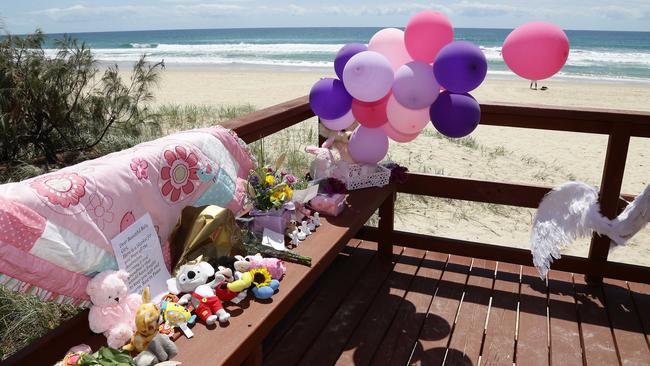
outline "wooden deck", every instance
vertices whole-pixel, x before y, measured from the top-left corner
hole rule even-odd
[[[650,285],[605,279],[602,285],[586,285],[584,276],[556,271],[550,271],[548,284],[539,278],[534,268],[404,247],[394,247],[392,260],[384,261],[376,253],[377,244],[366,241],[352,240],[324,274],[264,341],[264,365],[389,364],[464,365],[650,365]]]

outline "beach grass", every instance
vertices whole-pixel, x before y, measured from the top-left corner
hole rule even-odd
[[[79,309],[75,306],[43,301],[32,295],[14,292],[0,287],[0,360],[4,359],[58,326],[64,321],[78,313]]]

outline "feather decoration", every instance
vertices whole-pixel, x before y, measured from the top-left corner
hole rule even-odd
[[[545,196],[540,204],[533,222],[531,237],[531,252],[533,256],[533,262],[541,277],[545,277],[553,260],[561,257],[560,252],[562,248],[579,238],[590,236],[595,232],[610,237],[616,245],[623,245],[650,221],[650,185],[615,218],[611,220],[601,214],[598,199],[598,190],[594,187],[582,182],[567,182],[555,188]]]

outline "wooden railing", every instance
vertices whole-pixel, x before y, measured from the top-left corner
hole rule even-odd
[[[629,145],[630,137],[650,137],[650,113],[625,111],[578,108],[562,108],[532,105],[498,104],[482,104],[481,124],[488,125],[609,135],[600,189],[600,200],[602,213],[611,218],[624,208],[627,200],[634,199],[633,195],[621,194],[621,187]],[[396,187],[396,193],[402,193],[523,207],[536,208],[543,197],[552,187],[489,181],[434,175],[411,173],[406,183]],[[379,228],[364,227],[358,234],[359,238],[377,241],[382,255],[390,253],[392,245],[397,244],[404,246],[464,255],[478,258],[510,262],[515,264],[532,265],[532,258],[529,250],[394,230],[394,201],[386,203],[380,210]],[[610,238],[593,235],[588,257],[564,256],[553,263],[552,268],[587,275],[588,280],[598,282],[604,277],[650,283],[650,267],[607,261]],[[314,116],[309,107],[307,97],[303,97],[227,122],[226,126],[235,130],[247,143],[256,140]]]
[[[523,207],[536,208],[543,197],[552,187],[506,183],[424,174],[410,174],[406,184],[395,186],[394,199],[386,201],[379,209],[379,228],[365,227],[358,232],[357,237],[378,242],[379,255],[389,259],[393,244],[403,246],[525,265],[532,265],[532,259],[529,250],[420,234],[394,230],[394,203],[398,193],[412,194]],[[600,110],[551,108],[540,106],[528,106],[483,104],[481,124],[489,125],[604,134],[609,136],[601,186],[601,205],[603,213],[612,217],[626,205],[621,198],[620,192],[630,136],[650,137],[650,113],[642,113]],[[313,117],[307,97],[302,97],[228,121],[223,126],[233,129],[244,141],[250,143]],[[587,275],[592,282],[607,277],[632,281],[650,283],[650,267],[606,261],[610,240],[605,237],[593,236],[588,258],[565,256],[553,263],[552,268]],[[2,364],[23,364],[35,352],[57,349],[65,349],[66,345],[95,340],[94,346],[100,345],[104,338],[89,333],[86,310],[74,317],[55,330],[19,352]],[[632,195],[622,195],[628,200],[633,199]]]

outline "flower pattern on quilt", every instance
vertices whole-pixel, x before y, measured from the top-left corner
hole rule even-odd
[[[99,194],[93,194],[90,198],[89,202],[87,206],[87,210],[90,214],[100,229],[103,231],[107,224],[113,223],[114,215],[111,209],[113,205],[113,199],[109,196],[103,196]]]
[[[50,203],[56,205],[66,208],[79,204],[79,200],[86,194],[86,180],[76,173],[53,173],[35,179],[30,183],[30,187],[34,189],[40,196],[47,198]]]
[[[139,180],[144,180],[148,179],[148,167],[149,165],[147,161],[143,159],[139,158],[135,157],[137,158],[133,158],[130,164],[130,167],[133,172]]]
[[[172,149],[165,149],[163,155],[166,165],[161,170],[161,194],[166,197],[173,203],[185,198],[188,195],[192,193],[200,182],[197,174],[198,168],[198,156],[184,147],[179,145]]]

